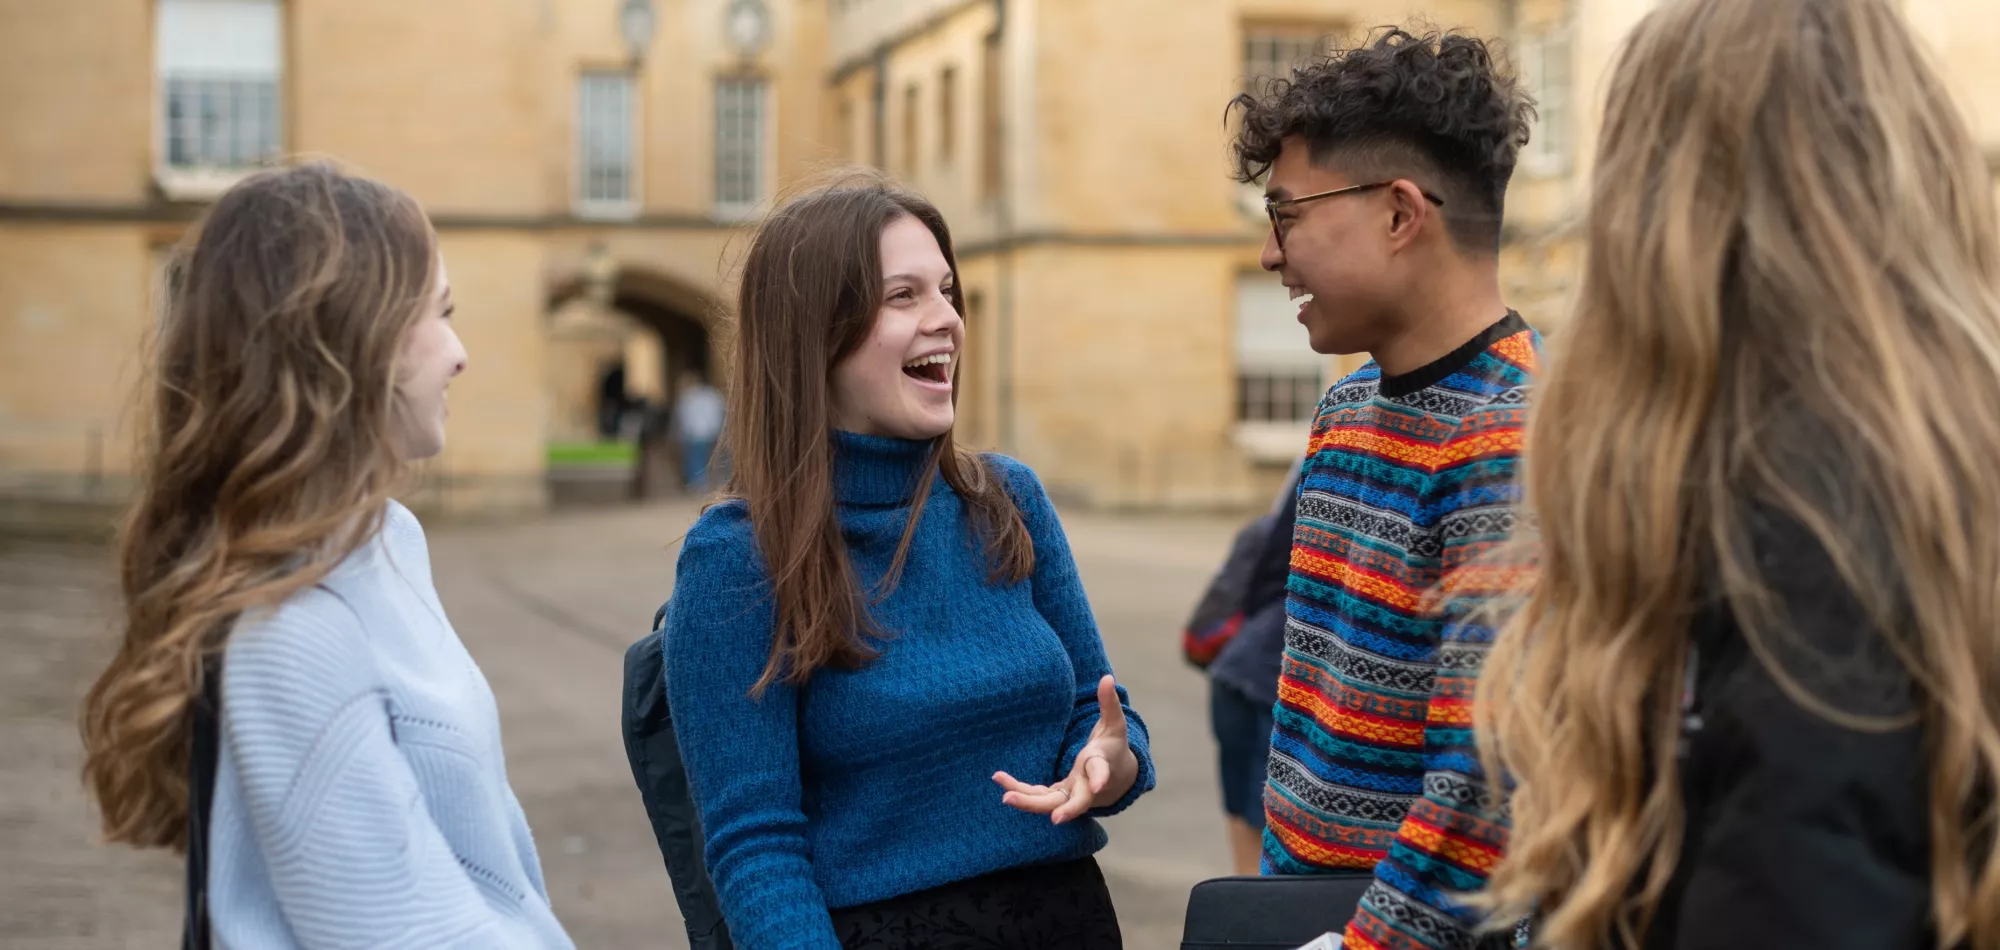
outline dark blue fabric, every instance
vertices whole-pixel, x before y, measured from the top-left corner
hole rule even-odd
[[[1220,779],[1225,813],[1243,820],[1253,828],[1261,830],[1266,823],[1262,795],[1266,782],[1273,724],[1273,704],[1260,702],[1224,682],[1212,680],[1210,688],[1210,723],[1218,745]]]
[[[1290,561],[1297,506],[1297,487],[1295,481],[1284,494],[1245,592],[1244,624],[1208,668],[1212,678],[1233,688],[1268,708],[1275,705],[1284,649],[1285,611],[1285,588],[1290,572]]]
[[[1103,848],[1106,832],[1090,817],[1061,825],[1005,806],[991,776],[1002,769],[1031,784],[1064,778],[1098,720],[1097,684],[1111,669],[1056,513],[1034,474],[1014,460],[988,455],[985,465],[1011,490],[1034,546],[1035,571],[1019,584],[995,583],[964,506],[942,479],[933,480],[899,583],[884,597],[879,591],[909,518],[914,490],[932,456],[928,444],[837,433],[833,438],[836,514],[851,563],[878,632],[878,657],[860,669],[821,668],[803,687],[779,680],[758,696],[751,694],[771,655],[775,623],[770,585],[745,504],[731,501],[709,508],[686,536],[665,631],[667,694],[707,839],[705,856],[739,948],[838,947],[829,910],[880,901],[1011,867],[1076,860]],[[1140,774],[1128,794],[1092,816],[1119,811],[1155,784],[1145,729],[1120,689]]]

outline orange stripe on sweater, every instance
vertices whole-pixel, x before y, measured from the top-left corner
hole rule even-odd
[[[1435,464],[1440,448],[1435,443],[1414,441],[1386,434],[1371,428],[1357,427],[1352,429],[1333,429],[1315,436],[1309,446],[1309,451],[1315,455],[1330,449],[1344,449],[1368,453],[1406,465],[1427,468]]]
[[[1539,354],[1533,344],[1533,333],[1526,331],[1522,331],[1495,342],[1487,351],[1507,360],[1532,374],[1539,368]]]
[[[1453,834],[1412,817],[1405,820],[1398,837],[1412,847],[1482,875],[1487,875],[1498,862],[1501,853],[1476,842]]]
[[[1276,815],[1267,815],[1267,820],[1272,831],[1289,854],[1301,862],[1320,868],[1369,870],[1386,855],[1386,850],[1380,850],[1338,846],[1319,840],[1289,824]]]
[[[1327,668],[1287,656],[1281,663],[1281,676],[1303,689],[1314,691],[1333,705],[1393,723],[1416,723],[1425,719],[1428,697],[1410,698],[1357,687],[1343,681]]]
[[[1469,460],[1491,455],[1507,455],[1510,461],[1521,453],[1524,441],[1524,430],[1521,426],[1511,426],[1483,430],[1468,436],[1455,439],[1437,448],[1432,456],[1437,467],[1442,468],[1462,463]]]
[[[1424,726],[1422,722],[1401,722],[1375,717],[1336,705],[1320,693],[1287,678],[1279,683],[1279,703],[1305,713],[1323,729],[1335,735],[1408,749],[1422,749]]]
[[[1406,613],[1416,613],[1422,599],[1421,593],[1410,589],[1392,577],[1377,573],[1353,561],[1330,556],[1303,546],[1294,548],[1292,562],[1295,569],[1376,601],[1384,605]]]
[[[1429,724],[1456,726],[1470,726],[1473,722],[1473,703],[1468,699],[1455,696],[1438,695],[1435,690],[1429,702],[1426,719]]]

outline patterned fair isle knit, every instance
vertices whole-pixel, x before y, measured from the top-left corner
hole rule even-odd
[[[1505,827],[1492,817],[1470,732],[1472,686],[1492,632],[1474,624],[1453,624],[1433,595],[1440,585],[1455,592],[1507,581],[1460,570],[1502,542],[1513,528],[1519,492],[1513,477],[1522,442],[1527,389],[1541,338],[1512,312],[1448,356],[1408,374],[1385,378],[1373,361],[1332,387],[1318,408],[1302,477],[1288,594],[1286,644],[1266,793],[1265,874],[1309,874],[1338,869],[1376,869],[1376,880],[1347,932],[1345,946],[1358,950],[1470,946],[1476,916],[1447,895],[1479,889],[1504,844]]]

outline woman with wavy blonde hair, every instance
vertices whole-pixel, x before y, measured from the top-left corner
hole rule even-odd
[[[421,526],[391,495],[410,466],[444,447],[445,390],[467,361],[453,327],[450,289],[429,221],[402,191],[318,164],[256,175],[218,200],[174,272],[160,335],[139,495],[122,537],[123,644],[87,697],[82,720],[86,781],[101,806],[107,838],[135,846],[185,850],[190,860],[189,943],[240,947],[570,947],[548,901],[528,827],[505,776],[495,699],[438,604]]]
[[[1501,916],[1533,910],[1535,943],[1552,947],[2000,947],[2000,854],[1993,795],[2000,782],[2000,259],[1991,174],[1924,52],[1890,0],[1669,0],[1637,27],[1615,70],[1596,168],[1580,307],[1561,335],[1529,428],[1526,495],[1538,522],[1539,576],[1492,651],[1476,713],[1489,767],[1512,775],[1513,840],[1486,896]]]

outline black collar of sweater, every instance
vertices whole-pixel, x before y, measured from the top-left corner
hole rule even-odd
[[[922,473],[931,459],[935,440],[915,441],[889,437],[869,436],[836,430],[831,433],[833,461],[833,488],[836,502],[841,504],[877,506],[906,504],[911,500]],[[930,490],[937,491],[944,483],[941,478],[934,480]]]

